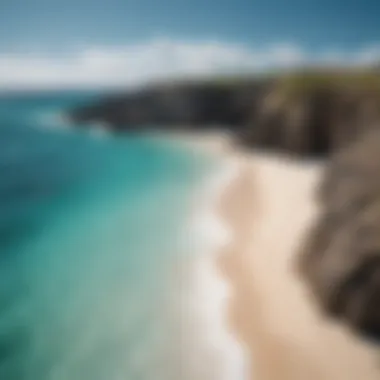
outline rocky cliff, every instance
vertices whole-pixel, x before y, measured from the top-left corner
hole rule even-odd
[[[69,115],[74,122],[90,122],[95,121],[106,122],[111,131],[145,130],[150,128],[175,129],[185,128],[198,129],[207,129],[222,125],[237,128],[245,124],[247,114],[252,106],[252,99],[256,99],[266,85],[266,81],[251,80],[243,81],[214,81],[172,83],[153,85],[131,92],[108,98],[94,104],[74,110]]]
[[[331,157],[319,194],[319,198],[322,214],[313,229],[301,255],[300,267],[302,275],[308,283],[316,300],[323,310],[335,317],[345,321],[357,331],[380,341],[380,174],[380,128],[365,133],[353,143],[349,144]]]
[[[380,120],[380,76],[367,72],[354,72],[341,74],[309,73],[280,77],[256,100],[256,104],[248,118],[246,133],[241,141],[249,146],[286,151],[288,153],[304,156],[324,156],[347,144],[365,129],[370,128]]]
[[[213,128],[228,128],[238,143],[250,147],[272,149],[303,157],[328,157],[326,174],[318,196],[322,214],[313,229],[301,256],[300,269],[316,300],[323,310],[331,315],[344,320],[358,332],[380,339],[380,184],[380,76],[377,72],[355,71],[328,73],[317,72],[301,73],[268,79],[246,79],[242,81],[187,83],[153,86],[139,91],[117,96],[71,112],[70,117],[76,122],[107,122],[111,131],[143,130],[158,127],[168,129],[187,128],[201,130]]]
[[[74,122],[105,122],[112,131],[144,130],[152,128],[173,129],[192,129],[203,130],[219,128],[227,129],[232,132],[238,142],[247,146],[279,150],[296,155],[305,156],[324,156],[349,142],[365,129],[370,127],[380,119],[380,76],[376,72],[331,73],[318,72],[279,76],[265,79],[251,78],[228,80],[212,80],[200,82],[189,82],[154,85],[132,92],[108,98],[94,104],[74,110],[69,115]]]

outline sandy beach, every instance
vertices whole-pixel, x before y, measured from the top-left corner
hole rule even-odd
[[[224,181],[221,189],[212,192],[214,199],[207,200],[213,204],[210,211],[228,229],[231,236],[226,243],[221,245],[206,267],[203,262],[204,277],[213,277],[212,271],[216,261],[216,268],[227,288],[226,295],[216,296],[227,301],[227,316],[217,321],[211,321],[219,311],[212,314],[206,326],[223,324],[219,329],[226,329],[225,333],[232,334],[231,340],[225,339],[225,344],[235,347],[235,341],[242,349],[249,373],[238,378],[257,380],[376,380],[380,379],[380,364],[377,350],[352,333],[341,324],[335,322],[321,313],[314,303],[305,285],[296,271],[296,262],[303,242],[319,211],[314,196],[323,174],[323,163],[308,163],[263,153],[244,151],[234,146],[226,135],[193,135],[179,134],[171,136],[173,143],[185,143],[197,153],[199,148],[202,152],[220,157],[227,166],[232,163],[235,173],[228,181]],[[199,365],[209,368],[208,375],[190,376],[185,378],[236,379],[225,373],[223,354],[216,359],[214,364],[208,358],[204,364],[201,358],[208,357],[197,348],[193,355]],[[207,283],[196,281],[200,285],[195,298],[197,309],[203,296],[206,304],[216,295],[208,296],[206,289],[211,285]],[[194,347],[199,347],[199,336],[195,333],[190,339]],[[226,362],[231,358],[225,356]]]
[[[237,338],[248,349],[251,369],[250,378],[257,380],[318,379],[337,380],[380,379],[380,368],[379,359],[374,349],[346,330],[343,326],[336,324],[318,312],[310,297],[306,288],[295,271],[295,263],[301,242],[318,211],[313,196],[322,173],[320,165],[300,163],[253,154],[242,154],[234,152],[234,160],[237,156],[241,163],[241,168],[237,178],[231,181],[222,195],[217,210],[218,214],[230,227],[234,235],[233,241],[220,251],[218,267],[231,286],[232,293],[229,303],[229,323]]]

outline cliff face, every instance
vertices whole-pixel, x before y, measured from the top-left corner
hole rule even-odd
[[[272,149],[303,157],[329,157],[324,181],[319,193],[319,200],[322,214],[311,232],[303,252],[299,267],[317,302],[325,312],[347,322],[358,332],[380,339],[380,110],[380,75],[376,73],[350,73],[342,75],[323,75],[311,74],[262,81],[250,80],[241,82],[177,84],[156,86],[125,95],[121,95],[71,112],[71,118],[75,121],[83,122],[106,121],[112,131],[142,130],[157,127],[168,129],[186,128],[203,130],[223,126],[229,128],[237,142],[248,147]]]
[[[270,149],[281,150],[291,154],[302,156],[325,156],[343,147],[355,139],[362,133],[376,125],[380,120],[380,92],[363,88],[357,88],[351,89],[343,87],[337,87],[326,85],[320,87],[306,88],[294,91],[284,88],[283,84],[279,82],[275,87],[268,89],[267,93],[258,99],[254,112],[250,116],[246,132],[241,141],[245,145]]]
[[[251,100],[257,96],[263,86],[262,82],[234,83],[236,84],[212,83],[193,83],[157,85],[128,94],[122,95],[102,101],[97,104],[75,110],[70,115],[71,119],[76,122],[104,121],[108,124],[110,129],[114,131],[140,130],[147,129],[153,126],[168,129],[173,128],[177,129],[188,127],[194,129],[207,129],[219,125],[239,127],[245,123],[245,117],[251,104]]]
[[[326,172],[323,185],[320,190],[319,199],[323,213],[311,232],[310,237],[301,256],[300,269],[319,305],[328,313],[345,321],[359,332],[373,338],[380,340],[380,180],[380,129],[364,133],[358,140],[350,144],[333,156]]]
[[[380,118],[380,78],[353,73],[345,76],[329,76],[317,74],[299,75],[293,78],[281,77],[262,80],[252,79],[221,82],[215,81],[203,82],[163,84],[149,87],[127,94],[116,96],[92,105],[74,110],[69,115],[74,122],[88,122],[99,121],[106,122],[110,130],[121,132],[131,130],[145,130],[150,128],[175,129],[184,128],[202,130],[221,127],[230,129],[237,141],[245,146],[279,150],[295,155],[304,156],[325,156],[351,141],[364,130],[373,126]]]

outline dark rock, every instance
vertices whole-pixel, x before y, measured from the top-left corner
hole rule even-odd
[[[326,172],[323,185],[320,190],[319,199],[323,213],[312,230],[301,256],[300,267],[302,275],[309,285],[315,298],[324,311],[345,321],[356,330],[375,339],[380,338],[380,170],[380,129],[366,132],[356,141],[348,145],[332,156],[330,164]]]
[[[97,121],[106,122],[111,130],[122,130],[127,131],[131,129],[138,130],[156,127],[168,129],[190,127],[194,129],[208,129],[218,125],[239,127],[247,121],[245,116],[254,98],[261,88],[261,82],[241,82],[230,84],[206,82],[202,83],[168,84],[152,86],[137,91],[107,99],[96,104],[74,110],[68,116],[76,123],[85,123]]]
[[[271,149],[302,157],[325,157],[353,141],[370,126],[380,121],[380,87],[375,89],[368,85],[363,86],[363,77],[352,75],[348,77],[355,82],[352,86],[345,85],[347,77],[332,77],[327,81],[317,75],[310,77],[317,82],[310,86],[301,74],[297,80],[302,84],[286,85],[282,78],[260,79],[255,78],[223,82],[213,81],[162,84],[148,87],[122,95],[111,97],[96,104],[74,110],[70,114],[70,118],[76,123],[106,122],[111,131],[148,130],[152,128],[206,130],[223,127],[232,132],[236,142],[250,148]]]
[[[324,157],[355,140],[359,134],[363,132],[367,126],[380,121],[380,97],[376,94],[367,93],[362,91],[351,92],[343,89],[337,90],[329,87],[311,89],[295,94],[289,94],[279,86],[268,89],[266,95],[258,99],[256,110],[249,118],[247,132],[241,140],[244,145],[253,147],[279,151],[302,157]]]

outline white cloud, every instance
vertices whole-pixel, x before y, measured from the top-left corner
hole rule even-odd
[[[213,74],[234,73],[268,70],[275,68],[286,68],[310,64],[369,64],[380,60],[380,46],[370,46],[360,51],[349,54],[337,51],[328,51],[312,57],[295,45],[287,44],[272,46],[265,49],[257,49],[243,45],[214,41],[194,42],[165,39],[157,39],[145,43],[111,48],[107,47],[90,47],[79,52],[68,56],[51,57],[41,55],[23,54],[0,54],[0,88],[30,88],[118,86],[127,86],[137,84],[154,79],[209,75]]]
[[[374,45],[368,47],[364,49],[355,57],[352,58],[355,59],[358,64],[363,64],[380,63],[380,45]]]

